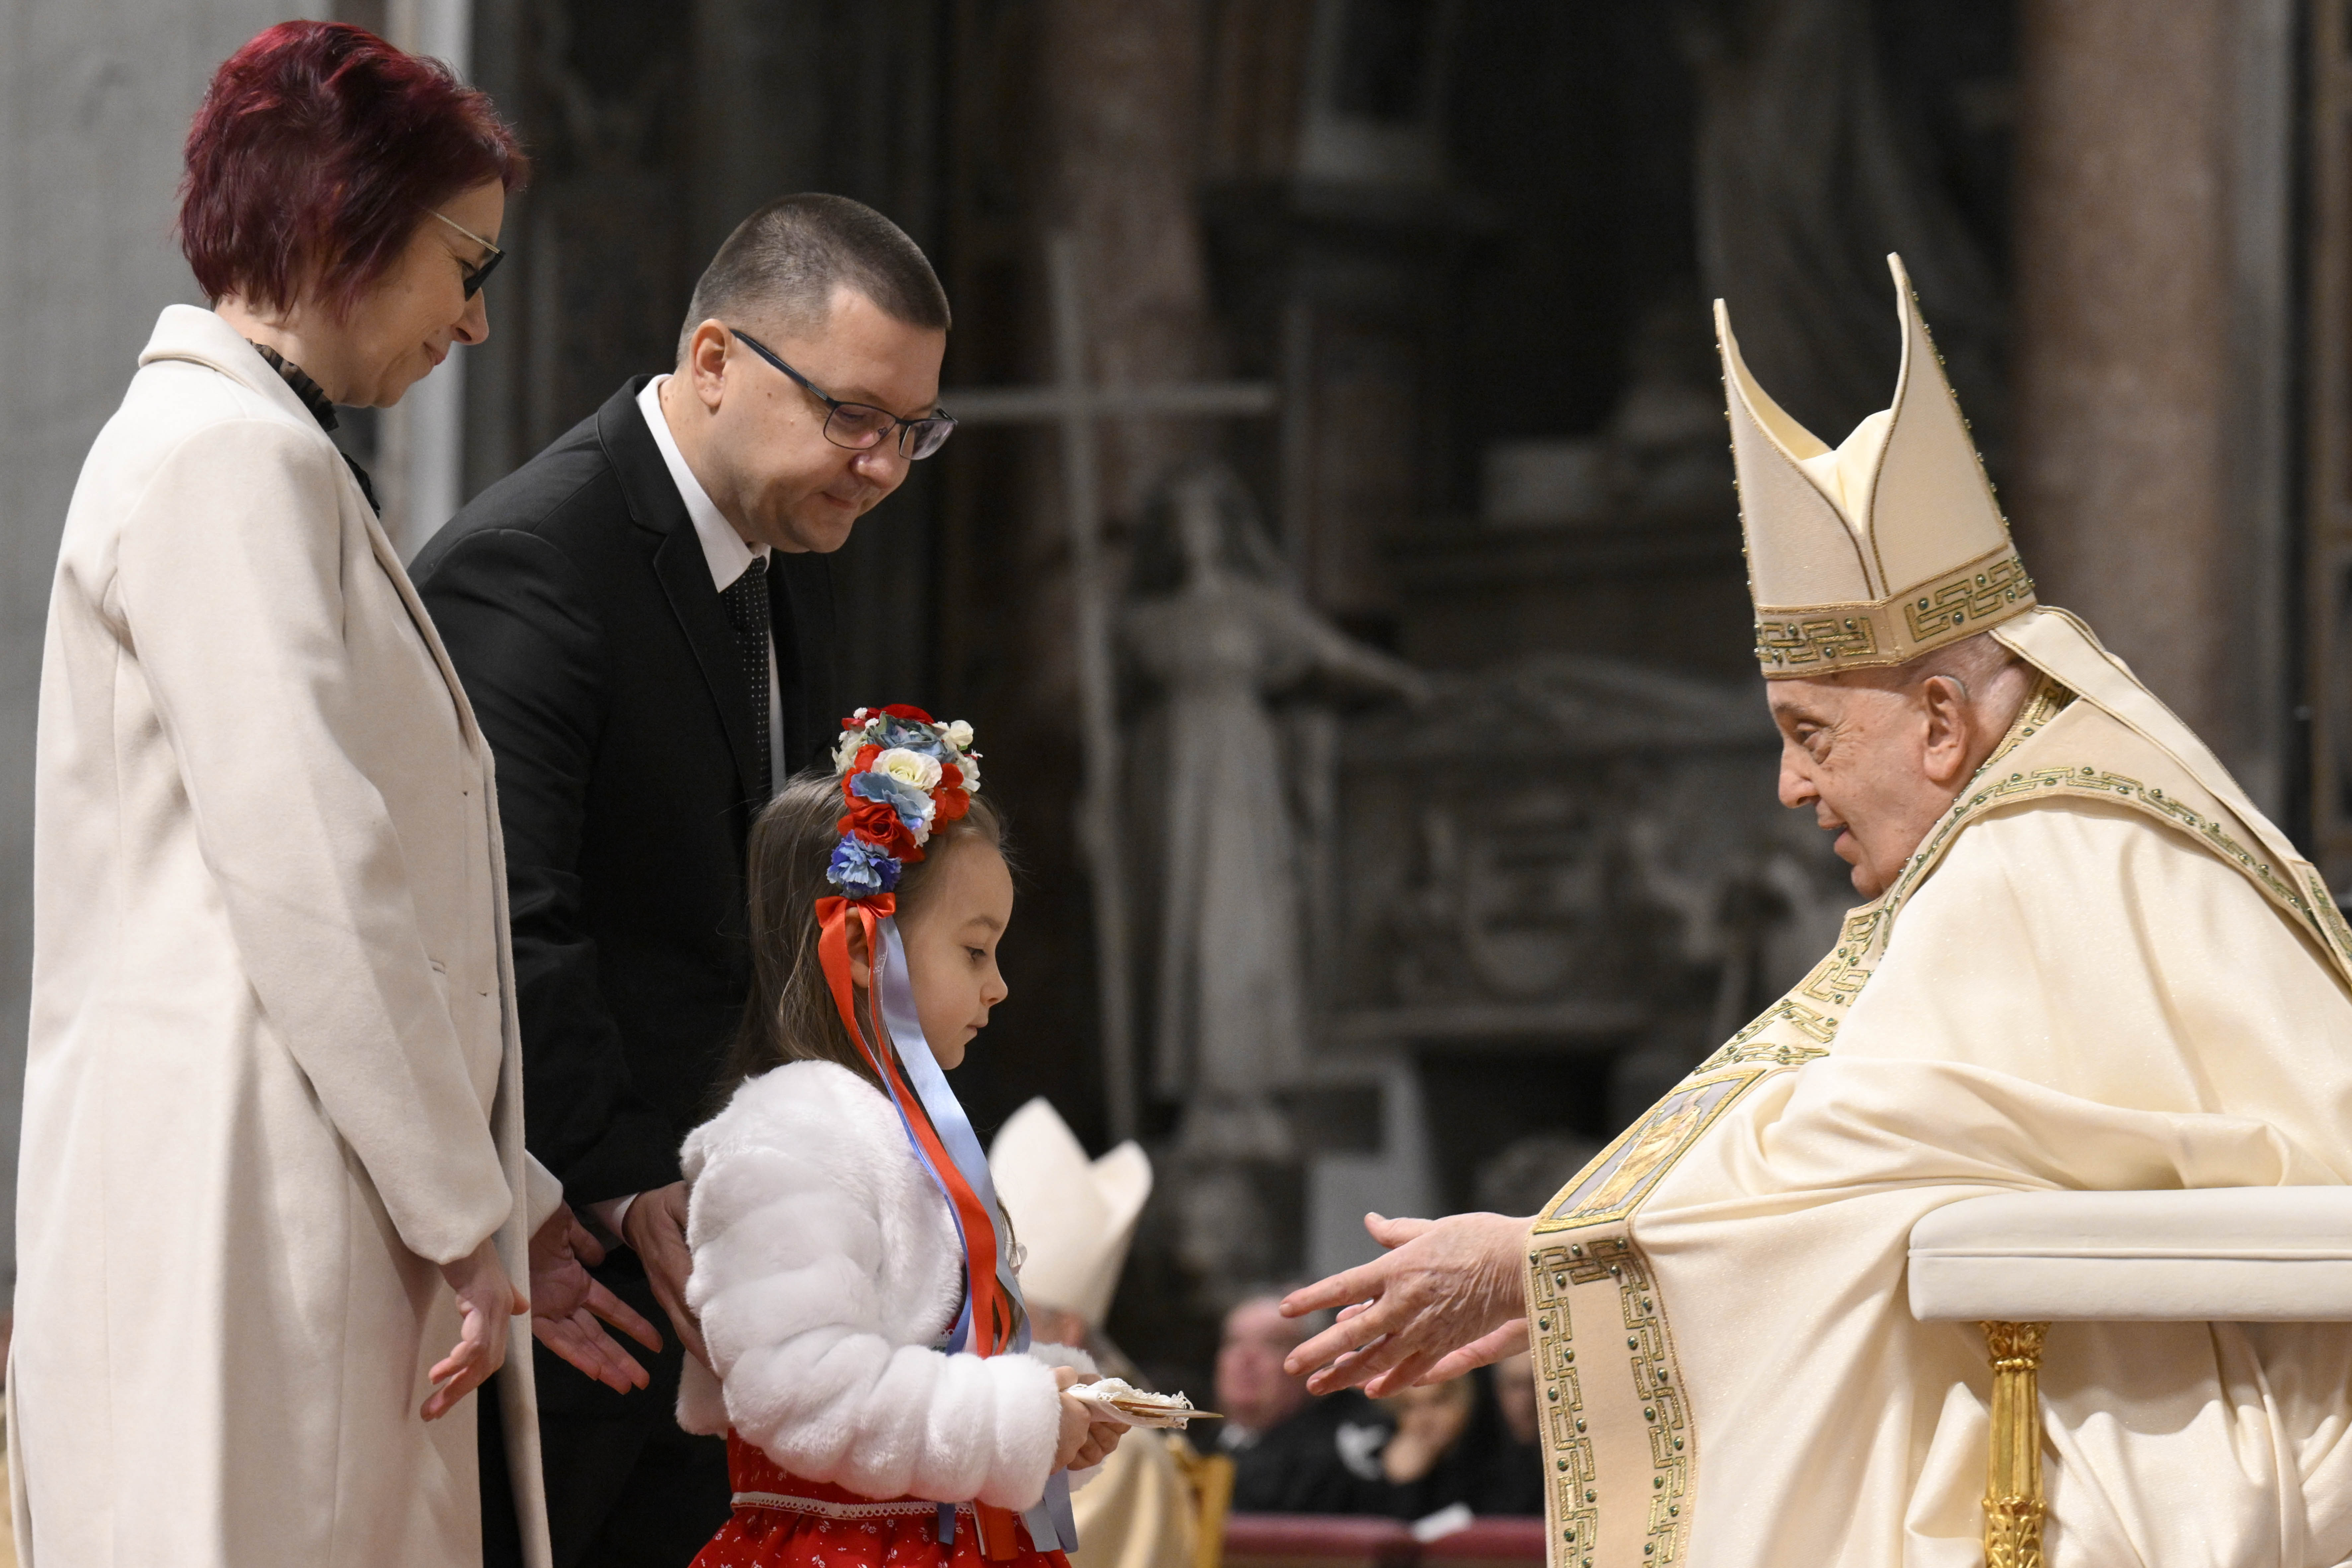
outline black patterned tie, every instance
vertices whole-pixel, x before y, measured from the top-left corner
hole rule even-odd
[[[751,700],[751,726],[755,755],[755,806],[763,805],[772,795],[769,648],[771,631],[766,556],[758,557],[721,595],[735,635],[739,658]]]

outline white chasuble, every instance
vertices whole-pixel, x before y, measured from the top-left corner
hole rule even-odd
[[[1534,1226],[1528,1278],[1554,1568],[1962,1568],[1979,1564],[1990,1374],[1976,1326],[1914,1321],[1904,1286],[1909,1230],[1934,1207],[1991,1192],[2342,1184],[2352,1176],[2352,938],[2314,873],[2196,740],[2070,616],[2045,608],[1994,633],[2050,678],[1885,896],[1849,916],[1838,949],[1573,1179]],[[2352,1556],[2352,1325],[2057,1324],[2050,1331],[2042,1376],[2050,1568],[2325,1568]]]

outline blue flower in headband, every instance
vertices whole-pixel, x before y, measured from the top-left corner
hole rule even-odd
[[[898,882],[901,863],[880,847],[847,834],[836,845],[827,868],[827,879],[847,898],[858,899],[893,890]]]
[[[933,808],[930,795],[906,782],[879,772],[868,772],[853,775],[849,781],[850,792],[861,797],[883,802],[892,806],[919,844],[928,835]]]

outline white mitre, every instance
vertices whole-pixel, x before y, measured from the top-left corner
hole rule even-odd
[[[1076,1311],[1091,1328],[1099,1329],[1105,1321],[1137,1224],[1153,1181],[1150,1159],[1132,1140],[1093,1161],[1049,1102],[1041,1096],[1023,1106],[1001,1129],[990,1149],[989,1160],[993,1184],[1024,1255],[1018,1272],[1024,1297],[1032,1303]]]
[[[1766,678],[1816,676],[1839,669],[1896,665],[2000,624],[2034,606],[2034,595],[1928,333],[1900,258],[1890,254],[1903,337],[1902,361],[1893,405],[1864,419],[1834,451],[1797,423],[1760,388],[1744,363],[1722,300],[1715,305],[1756,623],[1756,651]]]

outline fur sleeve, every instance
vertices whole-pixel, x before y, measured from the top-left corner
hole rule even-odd
[[[948,1355],[891,1335],[883,1284],[893,1202],[935,1202],[879,1095],[841,1068],[798,1062],[748,1083],[722,1114],[688,1139],[684,1164],[691,1184],[689,1306],[698,1313],[732,1427],[795,1475],[881,1499],[907,1496],[1025,1508],[1042,1497],[1058,1437],[1059,1401],[1052,1369],[1029,1356]]]

